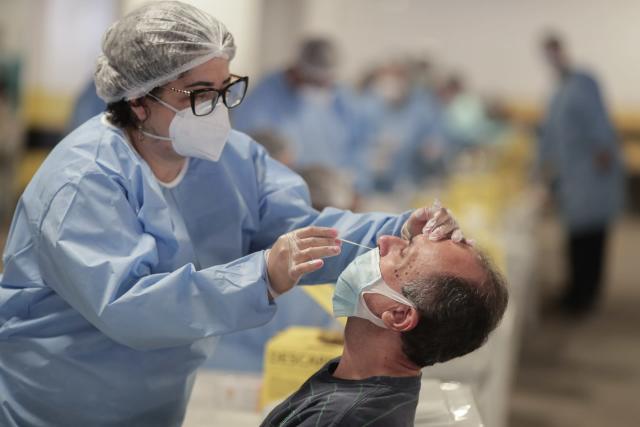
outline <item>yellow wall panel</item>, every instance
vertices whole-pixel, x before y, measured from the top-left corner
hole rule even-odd
[[[24,98],[23,109],[25,121],[27,128],[33,128],[42,129],[50,131],[65,131],[74,105],[74,98],[71,94],[65,93],[57,93],[49,91],[36,89],[31,89],[26,91]]]

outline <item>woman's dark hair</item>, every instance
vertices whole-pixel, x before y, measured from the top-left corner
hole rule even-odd
[[[130,128],[138,128],[141,123],[131,108],[131,101],[121,100],[107,104],[106,110],[107,118],[111,124],[123,129]],[[149,111],[143,100],[147,96],[133,100],[140,103],[145,109],[148,117]],[[156,96],[158,96],[162,90],[160,87],[155,87],[150,93]],[[153,101],[156,101],[152,98],[147,98]]]

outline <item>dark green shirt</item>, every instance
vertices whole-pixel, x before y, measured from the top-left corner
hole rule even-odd
[[[279,405],[268,415],[261,425],[266,427],[317,426],[391,427],[402,426],[413,426],[420,388],[420,376],[412,377],[394,377],[380,376],[359,380],[347,380],[336,378],[332,375],[341,359],[337,358],[329,362],[302,385],[300,389]]]

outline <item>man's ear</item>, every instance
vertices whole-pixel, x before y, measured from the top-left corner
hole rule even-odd
[[[143,98],[137,98],[129,102],[129,105],[139,122],[144,122],[148,117],[148,111],[145,103]]]
[[[419,315],[416,309],[401,303],[398,303],[382,313],[381,318],[387,327],[388,329],[399,332],[406,332],[412,330],[417,326],[419,319]]]

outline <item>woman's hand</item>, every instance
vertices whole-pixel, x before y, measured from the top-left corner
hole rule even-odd
[[[472,244],[472,241],[466,240],[455,219],[449,210],[441,206],[440,202],[437,199],[430,208],[424,207],[415,210],[407,220],[402,228],[401,235],[404,239],[409,240],[414,236],[421,234],[427,234],[430,240],[434,241],[450,239],[458,243],[463,243]]]
[[[267,260],[267,268],[270,287],[274,297],[287,291],[297,284],[303,275],[320,269],[324,264],[322,258],[335,256],[340,253],[340,241],[335,239],[338,234],[336,229],[323,227],[310,226],[290,232],[279,237],[268,253]]]

